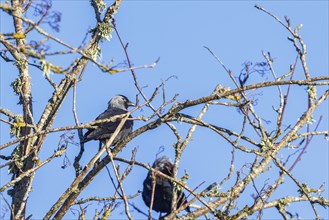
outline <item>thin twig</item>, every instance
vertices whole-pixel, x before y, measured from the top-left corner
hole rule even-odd
[[[37,170],[43,166],[48,163],[53,159],[60,156],[64,153],[66,149],[65,148],[61,148],[54,152],[54,154],[47,159],[36,166],[28,170],[23,173],[22,173],[16,178],[7,183],[0,188],[0,192],[2,192],[9,187],[15,184],[20,181],[25,177],[27,177],[34,173]]]
[[[113,169],[118,182],[120,188],[122,193],[122,198],[124,202],[125,206],[125,212],[128,218],[128,219],[132,220],[132,217],[129,210],[129,206],[128,202],[127,197],[125,194],[125,192],[122,183],[122,179],[121,179],[117,169],[113,160],[113,156],[110,149],[108,148],[106,148],[106,150],[110,158]]]
[[[313,202],[312,203],[308,192],[306,192],[302,184],[291,174],[289,170],[285,168],[285,167],[277,158],[273,157],[272,157],[276,165],[292,179],[300,189],[303,193],[308,199],[316,217],[316,219],[320,219],[320,218],[314,205]]]
[[[306,151],[307,148],[311,142],[313,137],[313,135],[308,135],[305,137],[310,137],[309,139],[307,138],[305,145],[292,165],[289,169],[289,172],[291,172],[299,161],[300,161],[302,156]],[[316,132],[322,120],[323,116],[321,115],[317,124],[314,130],[314,132]]]
[[[129,45],[125,45],[119,33],[118,29],[116,25],[115,19],[113,19],[112,22],[112,24],[117,35],[121,45],[125,53],[125,55],[127,59],[128,65],[134,80],[135,86],[139,92],[142,96],[145,101],[148,101],[148,99],[146,95],[144,93],[139,85],[134,69],[132,69],[132,64],[128,53],[127,46]],[[181,138],[177,130],[174,125],[169,123],[170,122],[165,122],[173,132],[177,139],[178,140],[182,139]],[[152,109],[151,110],[157,114],[160,119],[161,115],[153,106],[150,102],[148,106]],[[158,58],[157,63],[159,60]]]

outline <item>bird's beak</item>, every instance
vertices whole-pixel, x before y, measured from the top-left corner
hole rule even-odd
[[[128,108],[129,106],[134,107],[136,106],[136,104],[130,101],[128,101],[127,104]]]

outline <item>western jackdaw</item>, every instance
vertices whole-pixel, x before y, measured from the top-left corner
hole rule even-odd
[[[154,174],[155,182],[155,186],[153,198],[153,204],[152,209],[157,212],[170,214],[172,210],[171,207],[172,200],[173,194],[172,196],[174,186],[171,181],[158,175]],[[173,176],[173,165],[171,161],[168,157],[164,156],[157,159],[154,163],[152,167],[156,169],[169,176]],[[152,196],[152,173],[150,170],[148,174],[144,181],[143,186],[142,198],[147,206],[150,207],[151,200]],[[177,189],[177,208],[187,203],[186,195],[181,191]],[[184,210],[190,212],[190,208],[188,207]]]
[[[84,135],[83,143],[87,142],[91,140],[99,140],[100,142],[104,142],[111,137],[120,123],[121,119],[117,119],[117,120],[113,122],[109,122],[101,123],[97,125],[98,127],[94,129],[89,129]],[[126,96],[122,95],[117,95],[112,98],[108,103],[108,108],[95,119],[96,120],[105,119],[110,118],[117,115],[123,114],[128,112],[128,106],[135,106]],[[133,124],[133,120],[127,120],[112,143],[112,147],[118,143],[128,135],[132,132]],[[132,118],[130,114],[129,118]]]

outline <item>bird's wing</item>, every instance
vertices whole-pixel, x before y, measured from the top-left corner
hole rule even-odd
[[[119,125],[121,121],[121,119],[117,119],[117,120],[109,122],[107,122],[99,124],[98,129],[104,130],[104,132],[109,133],[113,133]],[[124,114],[128,112],[120,109],[111,109],[105,111],[96,118],[96,120],[104,119],[109,118],[114,116]],[[123,126],[123,128],[128,128],[132,127],[133,123],[133,121],[129,120],[128,122],[127,120]],[[132,118],[130,115],[129,118]]]
[[[116,121],[112,122],[107,122],[99,124],[97,128],[93,129],[90,129],[85,133],[84,138],[85,136],[85,141],[89,141],[90,140],[95,139],[99,140],[109,138],[119,125],[121,121],[121,119],[117,119]],[[107,109],[107,110],[100,114],[96,119],[97,120],[105,119],[118,115],[123,114],[128,112],[120,109]],[[131,129],[133,125],[133,121],[126,121],[123,127],[125,129]]]
[[[104,112],[97,116],[95,120],[99,120],[109,118],[116,115],[114,111],[112,109],[108,109],[104,111]]]
[[[97,135],[95,134],[99,132],[95,132],[98,128],[95,129],[91,128],[84,134],[84,141],[86,142],[93,139],[93,138]],[[108,118],[113,116],[112,112],[108,109],[106,110],[98,116],[97,116],[95,120],[99,120]],[[100,125],[99,123],[98,126]]]

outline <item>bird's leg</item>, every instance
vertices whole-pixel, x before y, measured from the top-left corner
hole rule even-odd
[[[102,141],[99,141],[99,152],[101,150],[102,146]]]

